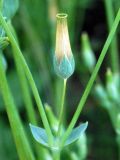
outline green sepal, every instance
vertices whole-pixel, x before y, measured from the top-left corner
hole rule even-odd
[[[54,58],[54,68],[57,75],[64,79],[66,79],[70,77],[73,73],[75,68],[75,64],[73,55],[71,54],[72,55],[68,58],[69,57],[65,56],[60,60],[60,63],[59,61],[56,56],[55,54]]]
[[[73,143],[80,138],[80,136],[84,133],[87,128],[88,124],[88,122],[84,123],[77,127],[73,129],[70,135],[67,139],[64,145],[65,146],[67,146]]]

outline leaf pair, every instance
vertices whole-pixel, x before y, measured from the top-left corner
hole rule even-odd
[[[45,129],[35,126],[31,124],[30,123],[30,128],[33,136],[36,141],[45,147],[53,149],[58,149],[59,146],[50,147],[48,143],[48,137],[46,132]],[[84,133],[88,125],[88,122],[87,122],[85,123],[84,123],[72,130],[71,134],[69,136],[66,141],[64,145],[64,147],[69,145],[73,143],[77,140],[78,140],[81,135],[82,134]]]

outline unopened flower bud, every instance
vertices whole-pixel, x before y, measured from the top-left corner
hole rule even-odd
[[[56,44],[54,60],[54,68],[58,76],[60,76],[62,78],[66,79],[68,78],[73,74],[75,66],[74,58],[73,57],[71,48],[70,43],[68,31],[67,22],[67,14],[61,13],[63,14],[57,14],[57,22],[56,39]]]
[[[109,109],[111,104],[108,98],[108,97],[107,93],[105,89],[102,85],[103,84],[96,84],[94,87],[94,95],[97,101],[98,103],[99,101],[99,105],[100,104],[104,107]]]
[[[119,92],[117,87],[114,81],[114,76],[111,71],[112,70],[108,69],[106,75],[106,86],[107,92],[109,96],[110,99],[117,102],[119,101]]]
[[[83,62],[86,68],[90,71],[92,71],[95,65],[96,61],[96,59],[90,44],[88,35],[86,35],[88,34],[84,32],[81,37],[81,49]]]

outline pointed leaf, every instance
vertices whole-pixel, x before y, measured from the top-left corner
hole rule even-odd
[[[33,136],[36,141],[42,145],[46,147],[49,147],[48,143],[48,139],[45,129],[35,126],[31,124],[30,123],[30,128]]]
[[[80,138],[78,137],[82,136],[80,135],[84,133],[88,125],[88,122],[84,123],[74,129],[73,130],[72,132],[66,141],[64,146],[66,146],[74,142]]]

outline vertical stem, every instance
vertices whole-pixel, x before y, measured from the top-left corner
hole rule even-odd
[[[60,150],[54,150],[53,152],[52,150],[53,156],[53,160],[60,160]]]
[[[13,50],[13,54],[17,70],[17,71],[19,78],[20,82],[22,91],[23,99],[27,113],[28,119],[32,124],[37,125],[37,121],[35,116],[35,112],[31,97],[27,82],[27,81],[23,68],[20,64],[15,52],[14,53],[14,48]],[[36,143],[35,142],[35,146],[34,144],[36,151],[37,155],[40,159],[41,156],[41,158],[46,156],[46,154],[48,154],[46,149]]]
[[[11,93],[8,85],[5,73],[2,62],[2,56],[0,52],[0,87],[1,91],[4,101],[6,109],[6,110],[9,120],[11,127],[15,142],[17,149],[17,150],[20,160],[27,160],[27,159],[31,160],[35,160],[34,156],[33,155],[32,151],[30,147],[26,136],[24,130],[19,116],[17,110]]]
[[[30,84],[35,98],[38,108],[39,111],[41,116],[42,121],[47,133],[50,146],[52,144],[53,136],[51,131],[50,126],[48,122],[46,114],[42,104],[41,98],[40,97],[36,86],[33,78],[31,73],[25,60],[22,54],[22,52],[21,52],[17,43],[9,28],[7,24],[2,16],[1,11],[0,14],[0,21],[2,26],[6,32],[7,35],[16,53],[17,59],[18,57],[19,62],[23,67]]]
[[[63,117],[64,109],[64,105],[65,97],[66,87],[67,79],[64,79],[63,90],[61,102],[60,114],[59,119],[58,130],[57,135],[60,136],[61,125]]]
[[[109,47],[112,40],[114,36],[120,20],[120,9],[119,9],[116,17],[112,26],[111,30],[105,43],[102,50],[96,65],[86,87],[81,99],[79,103],[75,113],[67,129],[67,130],[63,136],[61,143],[61,146],[63,146],[67,138],[70,134],[75,124],[78,119],[82,109],[85,103],[90,92],[92,87],[97,75],[103,61]]]
[[[37,122],[34,108],[30,92],[29,87],[28,85],[26,76],[23,68],[19,62],[18,58],[17,57],[16,53],[13,48],[13,55],[17,71],[17,72],[19,79],[22,91],[23,99],[27,113],[28,118],[29,122],[30,122],[35,125],[37,125]],[[40,158],[46,159],[44,158],[49,154],[47,150],[40,145],[36,143],[34,145],[36,150],[37,156]],[[12,23],[8,24],[11,31],[15,38],[17,39],[17,36],[15,31],[12,25],[10,24]]]
[[[118,47],[117,40],[117,36],[116,33],[112,42],[111,41],[110,50],[110,55],[111,65],[113,72],[118,72],[119,70],[119,61],[118,54],[119,56]],[[108,26],[108,30],[110,31],[113,23],[114,21],[114,12],[113,7],[112,0],[106,0],[104,1],[105,5],[106,13]]]

